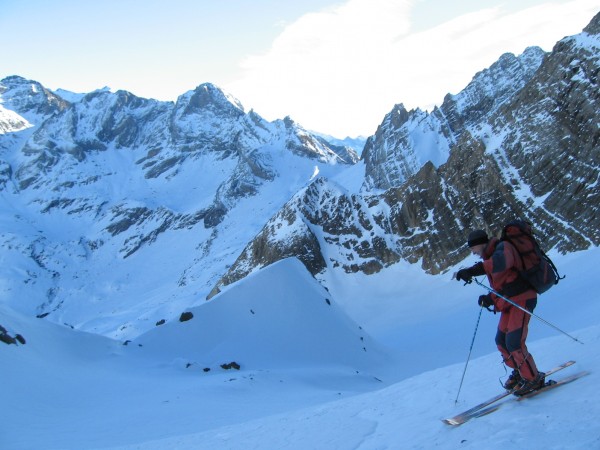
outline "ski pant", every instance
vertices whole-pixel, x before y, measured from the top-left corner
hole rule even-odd
[[[527,380],[532,380],[536,378],[538,374],[538,370],[532,355],[529,352],[525,343],[528,332],[528,326],[531,316],[518,308],[512,306],[501,313],[496,338],[496,344],[501,353],[506,365],[519,371],[521,377]],[[528,311],[533,312],[538,300],[534,297],[523,302],[517,302],[526,308]]]

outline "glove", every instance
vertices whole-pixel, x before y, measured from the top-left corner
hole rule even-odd
[[[485,275],[486,273],[484,267],[483,262],[478,262],[478,263],[471,267],[469,270],[472,276],[478,276]]]
[[[463,281],[466,283],[471,283],[473,275],[470,269],[460,269],[457,273],[455,278],[459,281]]]
[[[494,305],[493,301],[489,293],[485,295],[481,295],[478,300],[478,305],[487,309],[488,309]]]

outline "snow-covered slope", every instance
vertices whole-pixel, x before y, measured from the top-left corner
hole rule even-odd
[[[556,377],[564,377],[583,371],[591,373],[576,382],[539,397],[518,403],[512,398],[507,400],[497,412],[454,429],[442,423],[439,419],[451,416],[499,392],[500,385],[494,382],[498,375],[497,356],[491,355],[472,361],[468,369],[478,375],[469,377],[468,392],[464,392],[458,404],[454,406],[456,388],[463,366],[457,365],[437,369],[377,391],[290,412],[281,413],[239,424],[229,425],[199,433],[156,440],[128,446],[119,446],[113,450],[158,450],[167,448],[188,449],[243,449],[254,448],[346,450],[355,449],[481,449],[498,450],[512,447],[539,449],[595,449],[600,445],[600,434],[595,424],[600,414],[600,405],[597,401],[596,384],[598,380],[596,374],[600,368],[600,356],[589,347],[600,345],[600,327],[596,326],[579,332],[579,336],[589,344],[587,348],[567,348],[559,337],[538,342],[531,349],[536,352],[553,355],[542,360],[547,365],[554,365],[557,357],[573,357],[581,362]]]
[[[139,344],[147,350],[160,351],[167,357],[193,358],[193,364],[199,367],[213,367],[233,361],[251,369],[268,368],[347,366],[362,370],[374,369],[382,364],[387,356],[358,324],[349,319],[343,309],[338,306],[327,291],[313,278],[297,259],[287,259],[275,264],[264,271],[258,271],[242,283],[234,285],[206,304],[187,310],[194,318],[184,322],[174,321],[158,327],[134,340],[132,345]]]
[[[501,449],[510,445],[531,448],[596,448],[600,442],[598,428],[593,425],[600,414],[596,391],[600,369],[600,308],[594,285],[595,269],[600,261],[599,248],[554,259],[567,277],[541,298],[536,313],[580,339],[581,345],[538,321],[531,322],[529,347],[543,369],[572,358],[578,363],[560,376],[587,370],[590,374],[572,384],[525,402],[508,401],[499,411],[452,430],[438,419],[454,414],[498,392],[505,372],[493,343],[497,316],[484,312],[458,404],[454,403],[477,316],[476,299],[481,289],[472,285],[465,287],[446,276],[429,276],[403,269],[404,276],[394,283],[392,275],[360,276],[328,293],[314,283],[299,262],[287,259],[231,286],[214,301],[191,310],[195,317],[188,321],[168,323],[126,344],[22,315],[1,304],[0,320],[9,333],[25,336],[26,345],[0,345],[3,409],[8,412],[0,423],[0,449],[218,449],[276,448],[280,449],[477,448]],[[370,307],[350,309],[352,319],[340,311],[348,305],[325,301],[342,296],[349,302],[366,296],[379,299]],[[223,338],[220,345],[203,335],[206,328]],[[241,365],[240,370],[220,368],[232,357]],[[288,318],[281,316],[282,304],[289,305]],[[216,316],[228,321],[215,323]],[[301,328],[307,335],[297,336]]]

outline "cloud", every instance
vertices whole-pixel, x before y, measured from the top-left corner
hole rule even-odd
[[[410,33],[410,14],[414,2],[394,0],[350,0],[340,6],[305,15],[285,28],[265,54],[247,56],[241,63],[243,77],[224,87],[246,104],[271,121],[289,115],[307,128],[341,137],[373,134],[377,126],[395,103],[403,103],[409,108],[428,108],[441,103],[446,93],[456,93],[466,86],[475,73],[489,66],[505,52],[522,53],[527,46],[538,45],[548,51],[563,36],[580,32],[598,10],[599,0],[577,0],[566,3],[549,3],[515,12],[507,13],[500,7],[485,9],[461,16],[435,27],[416,33]]]

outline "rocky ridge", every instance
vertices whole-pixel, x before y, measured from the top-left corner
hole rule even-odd
[[[288,203],[247,247],[213,292],[263,266],[290,255],[298,256],[315,276],[335,267],[351,272],[374,273],[402,259],[419,264],[429,273],[441,273],[469,255],[464,243],[465,229],[484,228],[492,235],[498,234],[502,224],[514,217],[526,218],[535,224],[539,238],[546,248],[568,253],[600,244],[600,197],[599,95],[598,76],[600,52],[599,14],[581,34],[561,40],[548,55],[542,55],[539,49],[529,49],[520,59],[506,54],[488,70],[481,72],[465,90],[456,96],[447,96],[442,107],[428,115],[420,111],[407,112],[402,106],[396,106],[385,118],[376,135],[367,142],[363,154],[366,167],[365,183],[360,194],[346,192],[326,179],[317,180]],[[429,156],[425,147],[411,146],[411,134],[428,132],[433,137],[426,143],[438,149],[439,160],[419,164],[417,150]],[[513,87],[510,82],[516,72],[522,74]],[[443,160],[446,147],[449,155]]]
[[[531,47],[518,57],[509,53],[503,55],[491,67],[476,74],[467,87],[457,95],[448,94],[439,108],[437,106],[430,114],[419,109],[409,111],[401,104],[396,105],[386,116],[374,135],[367,140],[362,156],[366,166],[364,190],[383,190],[401,185],[427,162],[432,162],[437,168],[447,160],[450,150],[466,132],[475,133],[482,124],[486,123],[493,113],[510,100],[533,76],[540,66],[546,53],[538,47]]]

